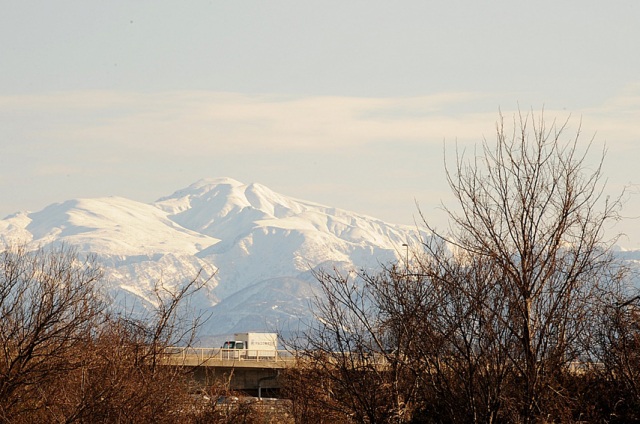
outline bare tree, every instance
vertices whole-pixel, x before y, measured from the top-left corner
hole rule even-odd
[[[627,286],[623,286],[602,294],[598,299],[600,311],[592,331],[592,336],[588,340],[588,349],[596,361],[590,372],[597,380],[599,388],[598,394],[591,400],[597,407],[600,414],[610,422],[637,422],[640,418],[640,298],[637,290]]]
[[[292,385],[290,393],[294,401],[294,409],[310,416],[322,416],[324,422],[344,421],[366,423],[399,422],[411,422],[415,408],[418,376],[402,357],[405,352],[404,345],[409,344],[412,334],[395,332],[381,307],[380,296],[387,282],[388,274],[372,275],[365,273],[334,273],[320,272],[317,277],[325,297],[319,297],[315,303],[316,323],[306,331],[295,348],[300,357],[300,368],[290,372],[286,385]]]
[[[518,116],[511,134],[505,129],[502,117],[498,125],[496,145],[483,142],[482,152],[469,162],[459,155],[454,172],[447,172],[450,187],[457,201],[458,211],[445,207],[450,217],[450,234],[442,235],[424,221],[436,238],[453,245],[453,255],[444,258],[479,258],[490,267],[494,277],[485,283],[495,285],[506,301],[498,307],[482,301],[478,306],[494,311],[509,337],[508,363],[513,367],[514,380],[520,382],[521,392],[515,394],[517,411],[525,422],[550,412],[545,394],[554,389],[554,378],[566,370],[570,363],[581,358],[578,341],[587,328],[592,313],[591,302],[601,284],[608,280],[613,259],[610,250],[612,242],[605,239],[604,229],[609,222],[616,219],[620,203],[604,196],[601,171],[602,160],[591,170],[586,161],[589,147],[580,152],[578,148],[579,132],[570,141],[561,141],[567,126],[554,123],[547,127],[543,118],[537,119],[532,115]],[[425,243],[426,254],[441,264],[441,259],[432,257],[438,250]]]
[[[68,389],[58,390],[71,401],[65,415],[65,422],[192,422],[190,413],[194,406],[190,391],[190,378],[188,370],[177,366],[167,366],[170,346],[188,346],[194,339],[201,316],[187,308],[189,298],[203,287],[209,280],[200,272],[197,276],[173,288],[167,288],[159,282],[154,287],[155,308],[147,314],[135,317],[112,311],[108,313],[92,339],[92,344],[88,346],[83,367],[72,377]]]
[[[596,358],[588,347],[601,307],[595,299],[604,297],[624,275],[610,251],[615,238],[606,239],[605,228],[618,218],[619,200],[605,197],[601,171],[604,154],[592,167],[588,162],[591,143],[580,149],[579,133],[565,140],[567,124],[546,124],[543,116],[517,114],[511,131],[506,130],[502,116],[498,124],[495,144],[485,141],[469,161],[462,152],[456,154],[454,168],[446,171],[456,206],[443,206],[451,221],[448,232],[440,232],[422,217],[430,236],[423,239],[409,261],[385,269],[377,275],[360,274],[354,279],[336,273],[318,275],[325,298],[320,298],[315,310],[319,324],[306,334],[310,344],[303,350],[306,361],[322,372],[324,382],[338,393],[326,403],[357,422],[404,422],[415,420],[437,422],[530,422],[549,419],[567,421],[575,419],[584,400],[577,391],[576,363],[583,364]],[[370,355],[383,359],[360,375],[366,384],[359,384],[355,373]]]
[[[58,380],[82,365],[82,356],[77,354],[84,348],[99,324],[105,307],[96,285],[101,275],[92,258],[82,259],[70,248],[62,246],[47,252],[40,250],[30,253],[23,245],[6,249],[0,253],[0,336],[2,352],[0,359],[0,420],[7,422],[17,421],[21,417],[48,408],[48,399],[42,395],[41,388]]]
[[[146,315],[123,314],[108,306],[99,285],[101,273],[93,258],[83,259],[71,248],[61,246],[46,250],[29,251],[25,246],[7,247],[0,254],[0,337],[2,350],[0,354],[0,422],[22,423],[41,422],[81,423],[86,422],[193,422],[197,417],[190,392],[190,380],[188,370],[166,364],[167,346],[186,345],[192,341],[201,316],[188,313],[187,305],[190,297],[208,282],[201,274],[170,290],[159,283],[155,288],[156,308]]]

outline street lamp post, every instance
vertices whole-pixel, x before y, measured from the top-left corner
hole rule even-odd
[[[407,243],[403,243],[402,246],[405,247],[406,251],[405,252],[405,267],[406,273],[408,273],[409,257],[409,246]]]

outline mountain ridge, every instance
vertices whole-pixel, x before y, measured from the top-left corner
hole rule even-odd
[[[311,270],[339,267],[345,269],[373,269],[398,260],[404,250],[401,245],[416,239],[416,230],[406,226],[389,224],[372,217],[282,195],[259,183],[245,184],[230,178],[205,178],[149,204],[115,196],[90,199],[73,199],[50,205],[39,211],[17,213],[0,220],[0,239],[3,243],[24,242],[38,248],[61,242],[74,247],[80,252],[94,254],[105,271],[106,283],[115,298],[133,299],[144,307],[151,307],[149,292],[159,279],[170,285],[193,278],[201,268],[211,282],[192,302],[205,314],[213,317],[203,330],[209,335],[226,334],[235,331],[277,330],[274,326],[284,326],[309,318],[309,300],[317,289]]]

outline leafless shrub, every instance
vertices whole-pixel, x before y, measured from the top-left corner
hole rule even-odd
[[[0,358],[0,419],[6,422],[19,422],[23,417],[36,416],[51,407],[48,393],[42,388],[51,385],[82,366],[82,352],[94,332],[102,322],[102,316],[105,306],[98,292],[96,285],[101,275],[92,259],[82,260],[70,249],[64,246],[48,251],[29,252],[24,246],[14,246],[6,249],[0,253],[0,336],[2,351]]]
[[[31,252],[24,246],[6,247],[0,254],[0,338],[2,345],[0,360],[0,421],[13,423],[30,422],[174,422],[193,422],[193,407],[188,374],[182,367],[166,366],[165,356],[169,345],[190,343],[198,326],[198,317],[189,317],[183,322],[183,304],[208,281],[198,276],[172,291],[160,285],[156,286],[157,308],[148,316],[121,315],[107,306],[98,284],[101,274],[93,259],[83,259],[72,249],[64,246]]]

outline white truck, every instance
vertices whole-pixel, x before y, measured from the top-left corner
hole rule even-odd
[[[225,341],[222,347],[222,359],[270,359],[275,360],[277,355],[277,333],[262,333],[248,332],[246,333],[234,333],[234,340]]]

